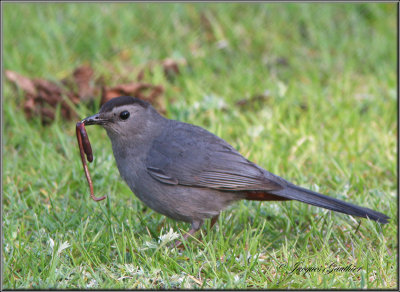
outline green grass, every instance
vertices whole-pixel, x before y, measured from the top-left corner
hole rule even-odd
[[[125,65],[135,66],[169,57],[186,59],[188,64],[174,81],[170,83],[159,70],[149,77],[151,82],[163,85],[166,89],[163,99],[168,117],[202,126],[224,138],[248,158],[263,167],[297,184],[385,213],[392,218],[389,224],[383,225],[295,202],[239,202],[223,212],[214,230],[203,227],[197,239],[188,240],[183,251],[167,248],[173,232],[181,234],[190,226],[166,218],[145,207],[120,179],[105,131],[99,128],[88,128],[96,161],[90,166],[96,195],[108,194],[107,200],[97,203],[91,200],[80,162],[74,131],[74,121],[66,122],[59,117],[51,126],[42,126],[38,119],[26,120],[21,107],[24,97],[6,82],[3,88],[3,288],[82,288],[154,288],[227,288],[231,289],[326,288],[397,288],[397,284],[396,109],[396,4],[54,4],[25,4],[8,3],[3,5],[3,67],[28,76],[58,80],[68,75],[78,65],[88,62],[113,85],[124,78],[133,78]],[[356,266],[362,270],[353,272],[332,272],[290,273],[298,261],[303,267]],[[269,98],[246,107],[236,106],[237,101],[267,92]],[[97,109],[82,105],[78,110],[81,117],[93,114]]]

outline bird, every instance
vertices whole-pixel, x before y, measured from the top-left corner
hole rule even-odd
[[[294,200],[349,215],[367,218],[384,224],[388,223],[389,217],[379,212],[318,193],[294,184],[248,160],[224,140],[201,127],[167,118],[159,114],[151,104],[143,100],[129,96],[122,96],[111,99],[102,105],[99,112],[82,120],[85,125],[100,125],[105,129],[111,142],[113,152],[120,175],[135,195],[146,205],[157,212],[175,220],[190,223],[192,228],[183,236],[184,240],[196,233],[207,219],[211,219],[211,227],[215,224],[220,214],[226,207],[239,200],[278,201]]]

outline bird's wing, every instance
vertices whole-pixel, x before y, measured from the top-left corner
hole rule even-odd
[[[235,191],[246,190],[261,190],[265,191],[274,190],[279,190],[283,188],[279,180],[280,178],[272,175],[246,159],[231,146],[223,140],[207,131],[199,127],[171,120],[171,124],[167,126],[161,135],[155,139],[147,156],[146,165],[148,173],[155,179],[163,183],[176,185],[176,184],[224,190],[231,190]]]

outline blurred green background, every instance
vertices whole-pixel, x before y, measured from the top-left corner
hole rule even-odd
[[[294,202],[269,203],[241,202],[223,212],[216,227],[210,231],[204,226],[199,240],[191,239],[183,251],[167,249],[171,233],[189,228],[188,224],[173,222],[145,207],[120,180],[106,133],[100,128],[88,129],[96,161],[90,166],[96,194],[108,194],[107,202],[91,202],[80,163],[74,132],[75,121],[64,121],[58,114],[54,123],[44,127],[38,118],[27,120],[21,108],[25,97],[8,82],[3,83],[3,288],[81,288],[113,289],[131,288],[198,288],[243,289],[316,288],[327,289],[397,288],[396,124],[397,93],[396,54],[397,4],[301,3],[205,3],[199,4],[139,3],[4,3],[3,7],[3,69],[12,70],[29,77],[56,80],[66,77],[80,64],[90,64],[110,85],[136,78],[130,69],[167,58],[186,59],[186,64],[171,82],[159,67],[148,77],[152,83],[166,88],[162,98],[167,117],[202,126],[225,139],[249,159],[263,167],[297,184],[385,213],[394,219],[385,226]],[[363,269],[359,272],[346,272],[297,274],[281,268],[283,263],[292,268],[297,261],[308,267],[352,264]],[[77,109],[82,118],[97,111],[98,102],[94,107],[82,104]]]

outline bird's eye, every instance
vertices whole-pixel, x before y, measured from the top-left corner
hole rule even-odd
[[[120,118],[123,120],[125,120],[129,118],[130,114],[128,111],[124,111],[120,113]]]

